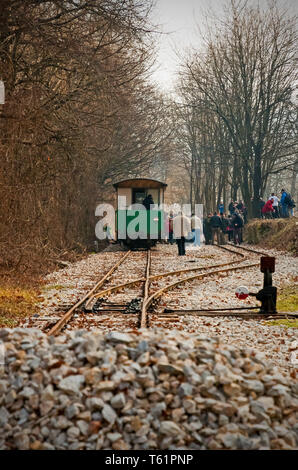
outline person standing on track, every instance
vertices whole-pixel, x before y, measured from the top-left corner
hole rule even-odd
[[[222,245],[226,244],[226,234],[228,233],[227,230],[229,222],[229,220],[230,219],[226,218],[225,214],[223,214],[220,216],[222,224],[220,236],[220,244]]]
[[[194,242],[193,246],[200,246],[202,231],[202,223],[200,218],[193,213],[191,219],[191,226],[192,232],[194,235]]]
[[[234,242],[234,244],[240,244],[242,240],[242,234],[243,220],[238,211],[235,211],[234,215],[232,217],[231,223],[233,228]]]
[[[173,219],[173,229],[174,237],[176,240],[178,247],[178,255],[180,256],[184,256],[186,252],[185,251],[185,242],[188,235],[191,230],[191,223],[189,218],[184,215],[181,210],[181,212]]]
[[[226,229],[228,236],[228,240],[230,243],[231,239],[232,241],[233,233],[232,216],[230,215],[228,215],[227,221],[228,219],[228,224]]]
[[[221,219],[217,214],[217,212],[214,212],[214,213],[210,220],[211,225],[212,237],[212,245],[214,245],[214,244],[215,234],[216,236],[218,246],[220,243],[220,232],[222,228],[222,223]]]
[[[174,242],[173,231],[173,220],[174,218],[172,210],[169,215],[168,221],[169,237],[169,242],[172,246]]]
[[[212,235],[211,233],[211,229],[210,220],[212,216],[212,214],[208,214],[203,220],[203,232],[205,239],[205,244],[208,245],[210,244]]]

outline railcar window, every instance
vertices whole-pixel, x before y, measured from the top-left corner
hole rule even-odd
[[[147,193],[146,189],[143,189],[139,188],[137,189],[133,189],[133,193],[132,202],[134,204],[142,204],[143,202],[143,201],[147,195]]]

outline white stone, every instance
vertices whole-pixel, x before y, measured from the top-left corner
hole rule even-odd
[[[183,431],[175,422],[171,421],[163,421],[160,426],[160,430],[161,434],[164,434],[168,436],[173,436],[173,437],[178,435],[178,436],[185,433]]]
[[[84,383],[86,378],[82,375],[72,375],[60,380],[60,381],[58,385],[59,388],[67,393],[72,393],[76,394],[79,393],[81,387]]]
[[[112,407],[116,409],[120,409],[124,407],[126,403],[126,399],[124,393],[121,392],[116,395],[115,394],[111,400],[111,403]]]
[[[106,336],[107,340],[111,341],[112,342],[129,344],[129,343],[133,342],[133,338],[131,335],[124,333],[113,331]]]
[[[107,404],[105,404],[102,410],[102,415],[105,420],[111,424],[114,424],[116,420],[117,416],[117,415],[111,406]]]

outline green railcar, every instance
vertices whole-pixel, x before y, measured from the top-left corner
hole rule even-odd
[[[136,178],[138,179],[125,180],[114,184],[117,194],[116,227],[116,236],[118,241],[132,248],[137,248],[154,246],[157,242],[163,240],[165,235],[165,221],[164,212],[161,206],[164,202],[164,192],[167,185],[159,181],[143,178]],[[153,209],[147,210],[134,205],[143,203],[143,200],[150,194],[155,205]]]
[[[131,210],[116,210],[116,228],[118,241],[122,241],[129,246],[153,246],[160,240],[164,239],[164,214],[163,210],[141,210],[137,211]]]

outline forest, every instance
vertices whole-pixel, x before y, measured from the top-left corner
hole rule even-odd
[[[222,199],[226,208],[229,201],[243,200],[251,217],[256,217],[260,198],[268,198],[272,191],[279,194],[284,184],[294,197],[296,190],[296,177],[298,168],[297,151],[297,71],[295,64],[295,54],[297,43],[295,19],[272,2],[266,7],[253,7],[247,2],[236,2],[232,0],[226,17],[218,19],[208,28],[203,49],[192,51],[186,55],[181,68],[178,86],[179,100],[175,107],[178,145],[181,144],[181,153],[190,181],[189,200],[203,203],[208,211],[217,208]]]
[[[272,190],[279,192],[284,184],[296,198],[297,150],[297,85],[295,59],[296,39],[295,18],[273,4],[266,7],[251,6],[249,2],[229,2],[225,17],[210,23],[202,48],[183,53],[177,78],[175,95],[167,96],[150,78],[155,58],[155,43],[160,33],[158,26],[152,24],[150,13],[155,4],[150,0],[48,0],[2,0],[0,8],[0,78],[5,86],[5,103],[0,106],[0,263],[5,272],[42,268],[48,260],[55,260],[69,250],[80,251],[92,247],[96,220],[94,214],[97,203],[112,199],[112,183],[126,177],[149,176],[164,180],[169,184],[168,198],[170,202],[187,202],[204,204],[206,211],[214,210],[222,199],[226,206],[231,199],[242,199],[248,208],[250,217],[255,217],[258,200]]]

